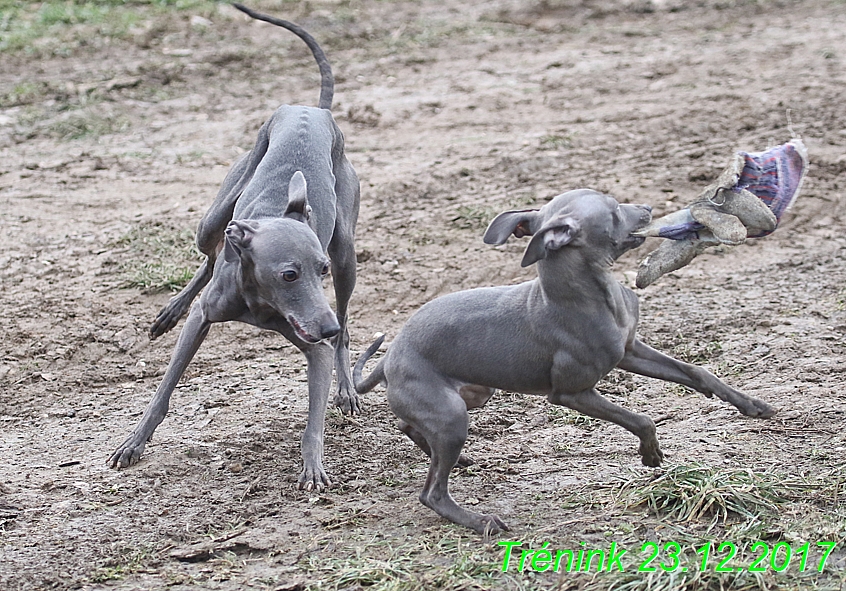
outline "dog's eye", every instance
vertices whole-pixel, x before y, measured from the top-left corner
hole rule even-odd
[[[324,276],[328,275],[328,274],[330,270],[330,265],[327,261],[327,263],[325,263],[321,271],[321,275]]]
[[[299,276],[297,272],[293,270],[287,270],[282,273],[282,278],[287,282],[292,282],[297,280]]]

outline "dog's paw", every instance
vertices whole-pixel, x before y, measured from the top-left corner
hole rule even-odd
[[[321,492],[325,489],[331,486],[331,481],[320,464],[310,465],[305,465],[300,475],[299,480],[298,489],[310,492]]]
[[[754,398],[750,398],[747,405],[743,408],[739,409],[742,414],[755,418],[770,418],[777,414],[778,410],[767,403],[761,400]]]
[[[475,464],[474,460],[468,456],[464,454],[460,454],[460,455],[456,463],[456,467],[465,468],[471,466]]]
[[[488,536],[497,534],[503,531],[510,531],[510,529],[496,514],[479,514],[477,520],[478,523],[471,526],[476,532],[484,536]]]
[[[639,448],[639,452],[642,457],[642,464],[649,467],[659,467],[663,459],[664,455],[660,449],[657,439],[653,439],[648,441],[642,441]]]
[[[146,442],[146,438],[140,438],[133,434],[124,441],[121,445],[110,457],[106,462],[111,468],[116,469],[125,468],[135,464],[138,462],[145,448]]]
[[[340,386],[338,392],[334,399],[334,404],[341,410],[343,414],[350,415],[354,415],[361,414],[361,407],[359,403],[358,396],[354,389],[350,387],[346,387]]]
[[[175,327],[182,315],[173,314],[170,305],[168,305],[159,312],[150,327],[149,332],[151,339],[155,339],[163,335]]]
[[[163,335],[175,327],[187,311],[188,307],[185,303],[181,293],[172,298],[165,307],[160,310],[150,327],[149,331],[150,337],[153,340]]]

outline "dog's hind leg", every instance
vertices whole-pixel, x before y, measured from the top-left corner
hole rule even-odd
[[[232,218],[238,194],[234,188],[242,177],[250,160],[245,156],[235,164],[228,174],[215,201],[201,220],[197,232],[196,241],[198,248],[207,258],[201,265],[190,282],[160,310],[150,328],[150,337],[155,339],[174,328],[181,318],[189,309],[193,301],[211,279],[218,252],[222,243],[226,226]]]
[[[253,175],[258,164],[266,152],[269,143],[266,124],[260,130],[255,147],[235,162],[225,178],[214,201],[198,225],[196,240],[198,249],[207,257],[189,283],[160,310],[150,328],[150,337],[155,339],[172,329],[189,309],[194,299],[208,283],[212,277],[217,256],[221,248],[226,226],[233,217],[234,208],[241,193]]]
[[[175,296],[170,299],[168,303],[157,315],[149,330],[151,339],[155,339],[172,329],[188,309],[193,301],[200,292],[209,282],[213,274],[214,259],[209,256],[201,265],[190,282]]]
[[[328,249],[332,267],[333,283],[335,294],[337,319],[340,326],[340,331],[334,338],[334,363],[338,387],[334,402],[345,414],[359,414],[361,410],[353,384],[350,366],[350,339],[348,327],[348,306],[356,281],[356,263],[354,247],[350,236],[349,243],[345,240],[332,241]]]
[[[399,430],[406,434],[430,459],[432,455],[431,448],[423,435],[412,426],[405,421],[399,420],[398,425]],[[467,467],[476,463],[462,452],[455,464],[460,467]]]
[[[475,385],[467,385],[459,388],[459,394],[464,401],[468,410],[481,407],[492,397],[496,390],[492,388]],[[409,437],[428,457],[432,457],[431,449],[424,436],[411,425],[403,420],[399,420],[398,425],[399,429]],[[468,467],[475,463],[471,458],[462,453],[457,460],[456,465],[462,467]]]
[[[709,397],[715,395],[723,401],[731,403],[744,415],[760,418],[770,418],[776,414],[777,410],[765,402],[745,394],[730,387],[705,369],[679,361],[661,353],[636,339],[627,349],[624,358],[617,366],[621,369],[642,375],[681,384],[694,389]]]
[[[206,317],[199,303],[193,307],[179,336],[174,352],[162,381],[139,422],[130,435],[112,455],[107,462],[112,468],[121,468],[129,466],[137,462],[144,450],[147,441],[151,438],[154,431],[164,418],[168,410],[170,397],[184,371],[208,333],[211,323]]]
[[[447,386],[432,386],[426,382],[414,380],[414,383],[406,382],[401,385],[402,394],[395,396],[395,389],[389,381],[388,398],[392,409],[402,422],[410,427],[411,433],[406,432],[414,440],[421,439],[424,445],[429,447],[431,462],[424,487],[419,498],[422,503],[446,519],[472,529],[481,534],[492,534],[509,529],[498,516],[476,513],[460,507],[450,495],[448,487],[448,479],[451,471],[458,461],[468,433],[468,417],[466,405],[453,389]]]
[[[659,466],[663,457],[656,435],[655,423],[648,416],[631,412],[611,402],[598,393],[594,388],[575,394],[551,394],[547,397],[551,403],[565,406],[589,416],[612,422],[621,426],[637,436],[640,440],[639,452],[642,457],[642,463],[647,466],[654,467]]]
[[[350,367],[350,340],[348,328],[348,307],[356,282],[356,257],[354,243],[359,204],[358,180],[350,166],[348,170],[336,172],[338,200],[339,204],[334,232],[328,248],[331,263],[336,304],[336,315],[341,329],[334,341],[335,369],[338,388],[334,402],[345,414],[357,414],[361,412],[357,394],[353,385]]]

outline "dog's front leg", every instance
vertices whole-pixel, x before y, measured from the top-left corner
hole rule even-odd
[[[589,416],[612,422],[621,426],[637,436],[640,440],[639,452],[642,457],[642,463],[647,466],[654,467],[660,466],[663,456],[656,435],[655,423],[648,416],[631,412],[611,402],[598,393],[594,388],[578,393],[554,393],[549,395],[548,399],[551,403],[565,406]]]
[[[123,468],[136,463],[143,452],[147,441],[151,438],[154,431],[164,418],[168,410],[170,397],[180,378],[206,336],[211,325],[199,303],[195,303],[192,308],[178,339],[174,352],[162,381],[138,424],[127,438],[108,460],[108,464],[113,468]]]
[[[333,355],[333,346],[324,340],[303,350],[307,360],[308,392],[309,399],[308,417],[302,440],[303,469],[299,479],[299,489],[321,491],[332,484],[323,467],[324,429],[327,406],[332,377]]]
[[[774,416],[778,411],[765,402],[745,394],[732,388],[703,368],[682,362],[663,354],[636,339],[628,348],[622,361],[617,365],[620,369],[647,376],[677,383],[690,387],[710,397],[714,395],[738,408],[742,414],[752,417],[767,418]]]

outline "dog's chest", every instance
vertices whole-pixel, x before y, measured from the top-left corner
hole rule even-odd
[[[626,345],[633,333],[634,327],[631,315],[627,309],[621,310],[617,307],[599,306],[593,309],[582,309],[575,313],[571,309],[561,313],[554,323],[551,319],[542,328],[548,340],[547,346],[552,353],[552,364],[550,368],[550,379],[553,390],[576,393],[591,388],[618,364],[625,354]]]
[[[550,379],[553,390],[557,392],[580,392],[591,388],[618,364],[624,356],[627,330],[613,322],[598,322],[577,332],[562,331],[554,350],[550,372]]]

